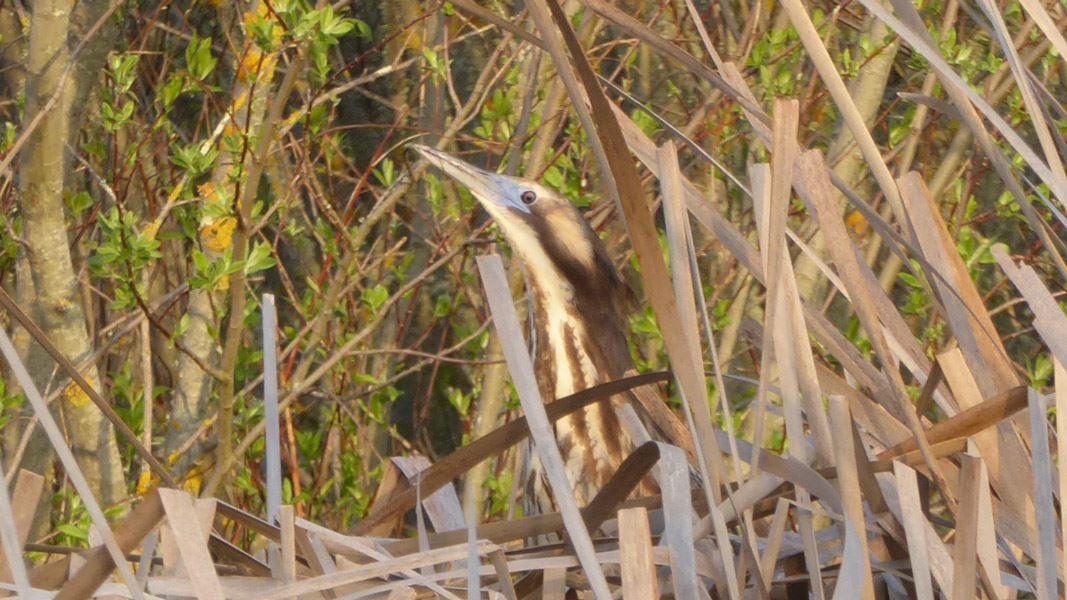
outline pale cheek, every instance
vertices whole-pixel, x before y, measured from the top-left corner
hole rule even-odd
[[[547,222],[553,235],[566,246],[576,260],[588,269],[592,269],[594,265],[594,254],[593,249],[586,237],[586,233],[579,223],[569,216],[556,211],[547,214]]]

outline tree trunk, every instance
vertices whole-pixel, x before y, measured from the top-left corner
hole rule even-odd
[[[220,332],[222,320],[216,309],[238,294],[246,294],[243,272],[237,272],[213,289],[195,288],[190,290],[186,314],[190,324],[182,336],[182,345],[191,352],[179,356],[177,383],[169,430],[165,442],[166,457],[174,463],[177,475],[188,475],[194,464],[210,447],[208,436],[192,439],[210,414],[213,388],[218,394],[218,418],[216,424],[216,468],[227,469],[232,455],[233,417],[235,395],[232,368],[243,331],[244,304],[231,301],[229,319],[236,320]],[[228,114],[232,115],[232,125],[255,136],[265,136],[263,126],[272,95],[277,92],[272,85],[277,59],[275,52],[263,56],[256,66],[240,75],[232,95],[233,100]],[[217,260],[229,251],[234,261],[244,260],[247,241],[248,215],[217,217],[208,211],[200,219],[200,247],[211,260]],[[257,187],[258,179],[247,176],[250,161],[265,158],[254,156],[255,152],[235,153],[222,149],[215,164],[210,184],[200,190],[206,205],[226,202],[245,186]],[[220,369],[231,379],[218,382],[193,359],[190,353],[211,367]],[[252,38],[242,34],[242,51],[236,56],[248,56],[254,49]],[[235,171],[245,177],[238,189],[233,182]],[[245,213],[238,202],[234,211]],[[229,6],[220,6],[220,11],[229,10]],[[221,224],[229,219],[230,228]]]
[[[29,40],[24,126],[40,121],[31,133],[21,157],[20,186],[20,207],[23,218],[25,248],[36,293],[34,307],[42,328],[59,350],[77,364],[89,355],[92,347],[87,331],[84,307],[80,301],[67,233],[63,199],[65,179],[69,170],[68,145],[74,145],[80,123],[73,113],[79,91],[74,77],[63,75],[72,64],[67,41],[71,37],[73,0],[53,0],[34,3]],[[126,485],[112,426],[79,388],[72,386],[66,390],[57,406],[62,415],[73,451],[97,498],[107,506],[126,497]],[[48,364],[30,364],[39,388],[47,385],[53,366],[49,358]],[[100,387],[97,369],[93,365],[84,372],[86,379]],[[34,468],[46,468],[50,462],[46,457],[36,456]]]
[[[884,97],[886,88],[899,47],[899,40],[894,40],[885,47],[882,52],[868,60],[850,85],[850,94],[869,128],[873,124]],[[830,147],[828,155],[834,173],[854,189],[862,185],[857,191],[862,197],[869,197],[870,185],[862,183],[867,172],[863,158],[849,129],[842,124],[839,132]],[[818,303],[824,299],[828,282],[821,274],[814,262],[804,253],[797,258],[796,277],[800,297]],[[887,39],[888,29],[880,20],[870,17],[867,22],[864,32],[876,45]],[[817,230],[808,245],[818,254],[825,254],[825,240]],[[841,206],[845,205],[842,197]]]

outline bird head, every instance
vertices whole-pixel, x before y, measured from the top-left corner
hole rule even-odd
[[[531,275],[541,283],[563,276],[575,290],[610,293],[623,285],[616,270],[604,251],[601,241],[575,206],[564,196],[534,181],[486,171],[441,151],[416,144],[415,149],[434,166],[467,188],[501,228],[509,244],[527,266]]]

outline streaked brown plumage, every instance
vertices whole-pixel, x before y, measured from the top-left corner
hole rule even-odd
[[[469,189],[500,226],[510,246],[523,263],[532,305],[531,343],[539,388],[546,397],[559,398],[621,376],[633,366],[626,339],[624,303],[629,293],[595,232],[577,209],[567,199],[535,182],[488,172],[432,148],[414,146],[429,162]],[[606,482],[632,448],[611,406],[600,402],[556,422],[556,435],[579,505],[586,505]],[[533,480],[537,495],[544,493],[535,464]],[[543,509],[547,506],[541,497],[536,503]]]

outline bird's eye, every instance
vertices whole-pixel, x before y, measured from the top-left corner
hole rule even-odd
[[[527,190],[522,193],[520,198],[522,202],[526,205],[531,205],[537,200],[537,196],[535,192],[531,190]]]

